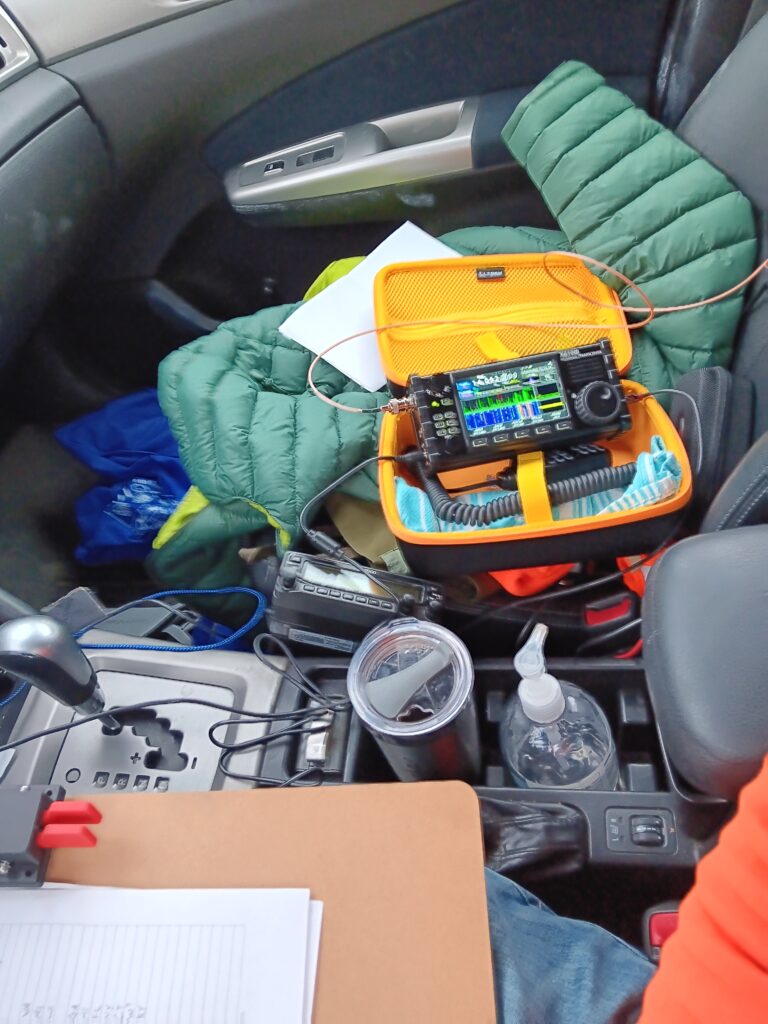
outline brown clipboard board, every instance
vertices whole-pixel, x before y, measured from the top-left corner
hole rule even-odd
[[[496,1020],[478,799],[471,788],[459,781],[188,794],[115,794],[92,798],[103,815],[96,848],[55,850],[48,872],[48,881],[147,888],[242,887],[309,887],[313,897],[325,903],[313,1024],[492,1024]]]

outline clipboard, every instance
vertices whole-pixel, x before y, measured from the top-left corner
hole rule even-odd
[[[94,797],[93,802],[103,815],[96,848],[54,850],[47,876],[49,881],[148,888],[180,887],[310,887],[313,897],[325,903],[314,1017],[315,1024],[492,1024],[496,1021],[479,806],[474,790],[463,783],[449,781],[207,793],[119,794]]]

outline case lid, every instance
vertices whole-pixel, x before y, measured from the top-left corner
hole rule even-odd
[[[618,295],[575,258],[541,254],[511,254],[394,264],[380,270],[374,282],[374,302],[377,327],[387,327],[378,334],[379,351],[387,378],[394,386],[403,388],[412,374],[426,375],[594,343],[605,336],[611,340],[618,371],[623,374],[629,367],[633,350],[624,312],[603,308],[595,303],[619,304]],[[596,325],[592,329],[577,327],[542,327],[503,326],[510,322]],[[444,323],[463,320],[471,323]],[[430,326],[423,321],[437,321]]]

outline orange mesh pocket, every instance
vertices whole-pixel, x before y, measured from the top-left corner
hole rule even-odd
[[[378,273],[375,284],[376,323],[380,326],[394,325],[379,333],[379,348],[388,380],[403,387],[412,373],[427,374],[484,364],[503,358],[516,358],[588,344],[607,336],[612,341],[619,370],[627,369],[631,358],[631,342],[622,312],[603,308],[594,303],[619,304],[616,294],[576,260],[550,256],[545,263],[542,253],[488,257],[477,257],[392,265]],[[481,339],[491,329],[508,355],[489,358]],[[594,325],[594,328],[503,326],[507,322]],[[415,321],[470,321],[407,326]],[[478,272],[497,271],[504,276],[488,277]]]

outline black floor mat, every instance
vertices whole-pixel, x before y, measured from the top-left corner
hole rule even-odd
[[[671,900],[680,900],[690,888],[693,878],[691,871],[666,871],[635,869],[600,870],[593,868],[582,873],[529,884],[530,889],[552,909],[561,915],[598,924],[635,946],[642,944],[641,925],[644,912],[659,903]]]
[[[77,586],[90,586],[109,605],[119,604],[153,589],[139,564],[133,563],[102,567],[87,567],[78,564],[73,557],[78,535],[74,512],[75,501],[97,480],[94,475],[70,456],[56,441],[50,429],[36,425],[24,425],[10,437],[0,453],[0,586],[39,609]]]

